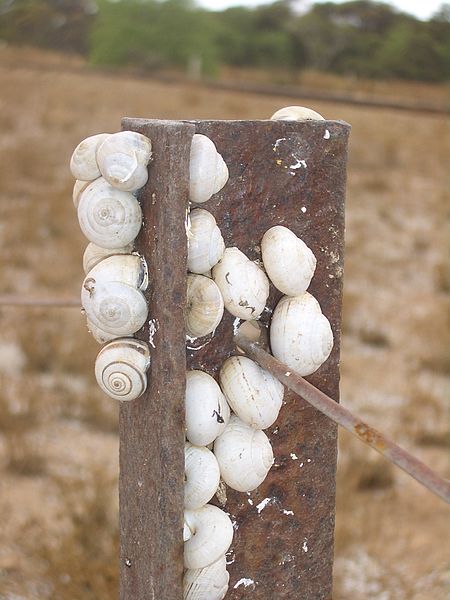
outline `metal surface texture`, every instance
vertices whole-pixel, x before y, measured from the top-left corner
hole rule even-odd
[[[120,434],[120,600],[181,599],[183,562],[184,440],[185,347],[184,314],[186,290],[186,267],[187,245],[185,223],[188,200],[188,184],[189,154],[193,128],[180,123],[166,122],[141,122],[124,120],[121,127],[141,132],[152,140],[153,159],[149,167],[149,181],[139,194],[144,216],[144,222],[135,247],[147,260],[150,282],[146,295],[149,306],[149,319],[145,327],[137,336],[150,344],[151,362],[147,391],[140,399],[128,403],[121,403],[119,424]]]
[[[252,359],[269,372],[291,390],[333,421],[346,429],[360,440],[380,453],[388,460],[403,470],[443,500],[450,504],[450,482],[444,479],[422,462],[391,440],[385,435],[365,422],[312,385],[302,377],[293,372],[285,365],[266,352],[260,344],[251,340],[238,331],[235,337],[236,346],[242,350]],[[295,410],[295,405],[291,408]]]
[[[216,217],[227,247],[236,246],[252,260],[261,260],[260,243],[265,231],[273,225],[285,225],[305,241],[317,256],[317,269],[309,290],[319,301],[332,326],[335,342],[330,359],[308,380],[335,400],[339,398],[339,352],[343,265],[345,181],[349,125],[333,121],[290,122],[284,121],[186,121],[181,124],[125,119],[124,128],[139,131],[152,138],[154,153],[149,182],[140,196],[145,216],[145,227],[137,249],[148,259],[150,275],[150,316],[154,306],[173,297],[172,313],[158,316],[167,321],[154,337],[149,390],[137,407],[121,407],[121,470],[129,469],[136,446],[148,444],[147,453],[156,452],[160,464],[164,455],[164,472],[153,472],[147,493],[159,497],[159,510],[166,499],[170,503],[175,530],[183,511],[180,463],[183,444],[180,434],[184,397],[180,375],[185,368],[185,339],[180,333],[183,296],[180,288],[177,296],[163,287],[175,285],[163,278],[153,281],[153,269],[160,268],[161,254],[156,255],[151,241],[156,237],[177,265],[171,277],[182,277],[176,283],[185,287],[186,278],[184,217],[186,181],[181,178],[184,167],[174,164],[172,145],[168,151],[170,165],[161,164],[168,158],[157,154],[164,149],[153,137],[163,127],[181,127],[183,140],[194,132],[205,134],[213,140],[229,167],[230,177],[225,188],[202,206]],[[266,431],[273,446],[275,462],[265,482],[255,492],[244,494],[227,489],[220,506],[230,514],[236,530],[228,557],[231,584],[226,600],[245,598],[321,600],[331,598],[337,440],[336,426],[307,403],[299,399],[293,404],[291,392],[286,391],[285,404],[275,425]],[[238,321],[226,312],[214,335],[187,342],[187,369],[202,369],[215,377],[226,358],[236,352],[232,336]],[[152,422],[155,434],[139,441],[140,419],[148,419],[152,411],[145,406],[159,400],[155,394],[164,371],[155,368],[166,361],[170,362],[179,384],[173,385],[169,408],[175,415],[176,436],[169,429],[169,418],[153,410],[152,419],[163,417],[163,425]],[[125,505],[132,493],[126,488],[132,481],[121,473],[121,496],[122,576],[129,580],[130,567],[124,568],[129,534],[128,523],[158,519],[158,515],[127,515],[123,513],[156,509],[150,503]],[[164,185],[165,176],[172,180],[174,190],[181,185],[176,211],[168,203],[158,207],[166,228],[154,222],[154,231],[148,236],[152,207],[152,191]],[[161,595],[122,593],[122,600],[159,598],[182,600],[178,588],[172,584]],[[281,294],[271,285],[271,293],[261,321],[266,326]],[[140,561],[148,570],[147,579],[162,573],[165,580],[168,567]],[[179,161],[186,166],[189,154],[184,142],[177,147]],[[165,436],[171,435],[170,450],[164,454],[157,444],[166,444]],[[169,220],[179,233],[166,239]],[[135,441],[124,454],[131,428],[138,428],[132,435]],[[179,558],[179,541],[171,539],[170,544],[177,549],[173,558]],[[173,578],[178,578],[181,561],[173,572]],[[173,479],[173,489],[166,485],[165,478]],[[148,340],[148,331],[138,336]],[[179,515],[175,516],[177,500]]]

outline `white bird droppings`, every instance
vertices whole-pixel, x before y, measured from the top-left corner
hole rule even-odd
[[[289,510],[283,509],[283,513],[286,515],[294,515],[294,512],[291,510]]]
[[[266,498],[260,502],[256,507],[258,514],[260,514],[264,508],[274,500],[273,498]]]
[[[290,168],[288,169],[295,170],[301,168],[307,168],[307,164],[305,160],[304,159],[300,159],[295,156],[292,157],[297,161],[288,167]]]
[[[287,138],[278,138],[273,146],[273,150],[275,153],[278,149],[278,147],[282,141],[286,141]]]
[[[237,318],[235,318],[233,322],[233,331],[234,337],[237,333],[240,325],[241,319]]]
[[[250,586],[255,586],[255,581],[250,578],[242,578],[234,585],[234,589],[236,589],[241,586],[244,585],[246,588]]]
[[[298,456],[294,453],[290,453],[290,456],[292,460],[298,460]]]
[[[149,320],[149,343],[153,348],[157,348],[156,347],[154,343],[154,336],[157,331],[159,327],[159,324],[157,319],[153,319]]]

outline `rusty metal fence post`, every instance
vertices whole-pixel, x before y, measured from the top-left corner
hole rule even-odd
[[[186,369],[201,369],[216,377],[223,361],[234,353],[233,334],[237,321],[227,312],[213,336],[186,343],[184,323],[187,242],[185,225],[188,203],[189,149],[194,132],[211,137],[229,167],[230,177],[227,186],[203,206],[215,216],[227,246],[236,246],[255,261],[261,258],[259,244],[266,229],[277,224],[286,225],[307,243],[317,257],[317,269],[309,290],[318,299],[333,328],[335,343],[329,360],[308,380],[337,401],[339,393],[339,351],[343,263],[345,182],[349,125],[334,121],[158,121],[125,118],[122,129],[139,131],[152,139],[154,159],[149,168],[149,182],[139,195],[145,223],[137,242],[137,249],[146,258],[149,268],[149,323],[137,336],[150,342],[151,360],[148,391],[140,400],[120,406],[120,472],[121,600],[182,600],[182,549],[184,462],[184,393]],[[294,402],[289,391],[277,423],[266,431],[273,445],[275,462],[265,482],[252,493],[244,494],[228,489],[222,507],[233,519],[235,534],[229,557],[230,585],[226,600],[251,597],[257,600],[282,599],[323,600],[331,598],[337,443],[336,426],[301,399]],[[272,287],[269,301],[261,320],[266,325],[281,294]]]

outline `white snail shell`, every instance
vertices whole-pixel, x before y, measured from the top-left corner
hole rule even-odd
[[[185,318],[186,328],[187,335],[193,338],[201,337],[213,332],[222,319],[224,308],[223,298],[219,289],[213,280],[201,275],[190,274],[187,278],[187,310]]]
[[[120,282],[144,291],[148,288],[148,269],[144,258],[136,254],[117,254],[115,253],[101,260],[89,270],[89,278],[94,279],[97,283],[102,282],[106,283],[113,282]]]
[[[226,568],[226,558],[223,554],[219,559],[210,565],[201,569],[189,569],[185,571],[183,585],[183,600],[223,600],[228,589],[229,581],[229,574]]]
[[[271,120],[294,120],[298,121],[315,120],[325,120],[320,114],[313,110],[306,107],[298,106],[289,106],[278,110],[272,115]]]
[[[80,142],[72,154],[70,162],[70,167],[73,177],[78,180],[89,181],[97,178],[101,175],[97,160],[96,154],[99,147],[110,135],[105,133],[103,134],[93,135]]]
[[[87,319],[87,327],[89,332],[96,341],[100,344],[104,344],[112,340],[117,338],[117,336],[113,334],[108,333],[99,328]]]
[[[106,258],[114,255],[121,254],[131,254],[134,245],[130,244],[122,248],[109,249],[103,248],[91,242],[86,248],[83,257],[83,268],[86,275],[93,267]]]
[[[192,211],[189,216],[190,227],[188,241],[188,253],[187,264],[189,272],[200,274],[204,274],[210,271],[215,264],[222,258],[225,248],[224,241],[219,228],[213,215],[204,209],[197,208]]]
[[[220,371],[220,381],[221,387],[232,409],[237,416],[248,425],[257,429],[265,429],[273,424],[277,418],[281,407],[284,393],[284,387],[278,380],[252,360],[244,356],[233,356],[226,360]]]
[[[230,410],[227,402],[217,382],[209,375],[205,372],[197,370],[187,371],[185,408],[186,410],[186,437],[193,444],[199,446],[206,446],[213,442],[224,430],[230,418]]]
[[[81,229],[88,240],[104,248],[112,249],[123,247],[132,242],[138,234],[142,224],[142,212],[139,204],[133,194],[113,188],[105,179],[99,178],[87,186],[80,195],[78,206],[78,218]]]
[[[73,202],[75,209],[78,209],[79,199],[82,192],[93,182],[91,181],[76,180],[74,184],[72,196]]]
[[[330,354],[333,344],[333,335],[329,321],[322,313],[319,303],[312,295],[307,292],[299,296],[291,297],[284,296],[277,305],[273,314],[270,330],[270,339],[272,352],[275,357],[297,373],[303,376],[309,375],[315,371],[323,364]]]
[[[221,291],[226,309],[233,315],[241,319],[257,319],[262,313],[269,295],[269,281],[262,269],[249,259],[237,247],[226,248],[223,257],[212,270],[213,278]]]
[[[136,399],[144,393],[147,385],[147,372],[150,362],[149,348],[145,342],[130,338],[120,338],[109,343],[100,350],[95,363],[95,376],[100,387],[109,397],[122,401],[128,401]]]
[[[184,505],[186,509],[198,509],[205,505],[214,495],[218,488],[220,480],[220,470],[216,459],[214,455],[208,448],[195,446],[186,441],[185,448],[185,475],[184,498]]]
[[[269,440],[263,431],[254,429],[239,419],[236,415],[232,415],[226,429],[216,440],[214,444],[214,453],[218,461],[222,479],[231,488],[241,492],[247,492],[256,489],[265,479],[273,463],[273,454],[271,445]]]
[[[97,151],[97,160],[100,171],[103,176],[111,185],[119,190],[133,192],[138,190],[146,184],[148,177],[148,171],[147,166],[151,157],[151,141],[145,136],[139,133],[130,131],[123,131],[109,136],[100,146]]]
[[[107,334],[111,334],[115,337],[130,336],[143,327],[148,314],[147,303],[144,296],[140,290],[120,282],[96,282],[88,275],[84,281],[81,296],[81,302],[88,319],[93,325]]]
[[[199,509],[193,510],[185,510],[184,517],[186,524],[193,533],[192,537],[184,543],[184,564],[187,569],[201,569],[215,562],[223,555],[227,552],[232,541],[233,535],[233,527],[230,519],[227,514],[217,507],[212,505],[207,505]]]
[[[302,295],[307,289],[315,272],[316,264],[316,259],[309,247],[288,228],[281,226],[274,226],[265,232],[261,244],[262,257],[265,269],[270,279],[277,289],[289,296]]]
[[[212,195],[216,193],[222,189],[228,180],[228,169],[222,157],[217,151],[215,144],[208,137],[201,134],[194,134],[192,141],[190,155],[190,200],[195,203],[203,203],[210,199]]]

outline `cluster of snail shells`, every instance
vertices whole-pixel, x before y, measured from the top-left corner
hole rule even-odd
[[[228,583],[225,555],[232,541],[232,523],[224,512],[208,503],[217,491],[221,480],[232,489],[242,492],[252,492],[264,481],[274,461],[272,447],[264,430],[275,423],[282,405],[284,392],[282,384],[248,357],[232,356],[225,361],[220,370],[218,383],[206,372],[195,370],[187,372],[186,385],[185,509],[185,562],[184,599],[221,600],[226,594]],[[235,247],[226,248],[220,231],[212,214],[202,208],[193,208],[188,217],[188,283],[186,326],[188,337],[200,337],[213,332],[222,318],[224,310],[245,321],[258,319],[266,306],[271,283],[284,294],[275,309],[270,328],[270,338],[274,355],[300,374],[307,375],[315,371],[329,356],[333,343],[331,328],[318,303],[307,291],[317,266],[315,256],[305,243],[286,227],[276,226],[266,231],[261,242],[263,268]],[[322,118],[316,112],[296,107],[290,107],[272,118],[304,120]],[[211,145],[195,138],[192,148],[199,154]],[[197,186],[197,201],[191,196],[192,202],[204,202]],[[212,180],[214,171],[211,167],[207,180]],[[215,188],[209,183],[209,193]],[[216,168],[222,161],[215,160]]]
[[[131,131],[117,134],[102,134],[88,138],[77,147],[71,159],[71,170],[76,179],[73,198],[82,231],[90,242],[82,259],[86,275],[82,287],[82,304],[93,336],[104,345],[97,358],[95,372],[100,387],[113,398],[124,401],[140,397],[146,387],[150,357],[148,345],[132,337],[147,319],[148,308],[143,294],[149,282],[145,261],[133,251],[133,242],[142,224],[142,212],[134,194],[147,182],[147,165],[151,157],[151,142],[144,136]],[[253,491],[264,481],[274,461],[271,444],[263,430],[274,424],[282,405],[284,388],[276,379],[246,356],[231,356],[221,366],[218,383],[206,372],[195,370],[187,372],[185,405],[186,415],[184,526],[184,600],[222,600],[227,592],[229,579],[225,556],[233,539],[233,524],[225,512],[209,503],[218,490],[221,480],[232,489],[243,492]],[[334,343],[330,325],[313,296],[306,291],[315,271],[316,259],[305,243],[286,227],[276,226],[265,232],[261,244],[264,269],[236,247],[227,248],[213,215],[205,209],[193,206],[187,217],[188,254],[186,332],[190,339],[212,334],[220,322],[225,309],[235,317],[248,321],[258,319],[266,306],[271,282],[284,294],[274,312],[270,328],[272,353],[300,375],[312,374],[327,358]],[[202,205],[221,190],[228,180],[228,168],[211,139],[199,134],[193,136],[190,159],[190,202]],[[274,114],[273,119],[317,119],[321,116],[308,109],[289,107]]]
[[[148,317],[148,308],[144,293],[148,285],[148,275],[146,261],[133,250],[133,245],[142,225],[142,211],[135,194],[147,182],[148,174],[147,166],[151,158],[151,143],[148,138],[136,132],[125,131],[113,134],[104,133],[88,137],[77,146],[70,160],[71,171],[76,180],[73,192],[73,201],[77,211],[80,228],[89,241],[83,256],[84,279],[81,290],[81,302],[89,330],[98,343],[106,344],[101,350],[96,360],[95,373],[99,385],[110,397],[123,401],[133,400],[141,395],[146,389],[150,355],[148,345],[132,337],[142,327]]]

